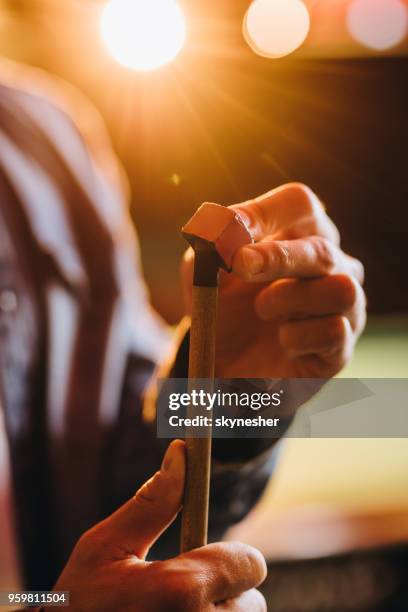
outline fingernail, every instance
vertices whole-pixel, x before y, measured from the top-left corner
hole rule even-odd
[[[169,471],[174,460],[174,453],[172,449],[172,445],[171,443],[167,449],[162,461],[161,467],[161,471],[165,472]]]
[[[264,267],[264,258],[262,254],[258,251],[254,249],[248,248],[244,248],[242,252],[244,263],[245,268],[248,273],[252,275],[258,274],[262,272]]]
[[[164,456],[161,466],[161,472],[167,472],[178,469],[178,464],[182,464],[184,456],[182,452],[181,453],[178,447],[181,445],[180,441],[173,441],[169,446]]]

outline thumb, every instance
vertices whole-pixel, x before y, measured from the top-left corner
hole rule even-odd
[[[181,508],[184,487],[185,473],[185,443],[180,440],[174,440],[170,445],[167,450],[162,463],[161,469],[136,492],[135,496],[120,508],[100,525],[108,536],[109,542],[116,547],[120,547],[132,552],[140,558],[144,559],[149,549],[162,533],[172,522]]]

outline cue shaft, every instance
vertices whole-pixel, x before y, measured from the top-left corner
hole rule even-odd
[[[195,437],[187,431],[186,442],[186,478],[182,517],[181,538],[181,553],[207,544],[211,452],[211,426],[204,431],[205,437]],[[215,359],[217,298],[218,291],[217,287],[192,286],[192,312],[190,338],[189,369],[190,386],[194,386],[194,379],[206,379],[210,382],[214,379]],[[189,409],[189,416],[194,416],[194,408]]]

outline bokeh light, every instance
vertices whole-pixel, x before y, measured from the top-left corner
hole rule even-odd
[[[308,11],[304,3],[300,0],[255,0],[250,6],[245,16],[243,29],[246,40],[255,53],[266,57],[275,58],[281,57],[289,54],[298,48],[304,41],[308,34],[310,26],[310,19]]]
[[[353,38],[362,44],[368,47],[379,51],[388,49],[393,47],[401,42],[407,34],[408,20],[408,11],[404,3],[399,0],[354,0],[350,5],[347,15],[347,23],[349,31]]]
[[[137,70],[150,70],[155,69],[173,60],[182,48],[186,35],[186,27],[185,20],[182,10],[175,0],[110,0],[103,10],[101,20],[101,30],[103,38],[110,52],[119,63],[129,68]]]

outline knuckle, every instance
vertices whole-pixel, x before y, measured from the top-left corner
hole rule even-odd
[[[160,492],[167,489],[168,481],[162,472],[158,471],[142,485],[130,502],[134,509],[139,508],[143,511],[152,512],[161,505],[161,499]]]
[[[357,300],[358,296],[358,292],[357,281],[349,275],[341,274],[343,275],[337,275],[332,278],[336,292],[336,297],[341,311],[347,311],[351,309],[355,304]]]
[[[347,322],[345,317],[340,316],[336,316],[330,318],[327,331],[328,339],[328,343],[332,346],[342,346],[346,342],[347,336]]]
[[[363,263],[359,260],[353,257],[353,261],[355,272],[356,277],[360,284],[363,285],[365,278],[365,269]]]
[[[93,547],[95,536],[95,529],[93,528],[84,532],[80,537],[76,546],[82,550],[86,550]]]
[[[88,530],[82,534],[77,543],[74,549],[74,554],[77,559],[84,563],[92,561],[99,553],[99,549],[98,542],[101,539],[97,527]]]
[[[300,181],[294,181],[286,184],[286,189],[292,193],[296,197],[299,199],[313,199],[314,194],[310,187],[304,183]]]
[[[305,215],[315,215],[319,211],[321,211],[321,206],[317,197],[310,187],[305,184],[301,182],[291,182],[286,185],[286,189],[291,197],[291,200],[296,201],[301,207]]]
[[[271,243],[271,248],[270,255],[273,261],[274,266],[277,270],[277,274],[291,267],[291,255],[290,250],[284,240],[280,242],[275,242]]]
[[[332,272],[335,268],[336,264],[336,255],[335,246],[330,241],[325,238],[318,236],[316,236],[311,238],[312,243],[316,258],[321,268],[322,272],[327,274]]]
[[[169,566],[165,566],[162,570],[160,578],[160,583],[163,595],[166,602],[166,609],[176,612],[182,611],[191,612],[195,610],[199,610],[203,597],[203,585],[202,581],[196,573],[188,571],[184,569],[174,569]]]
[[[340,246],[341,242],[341,235],[339,230],[335,224],[328,215],[324,212],[328,225],[328,230],[330,233],[332,242],[338,247]]]

